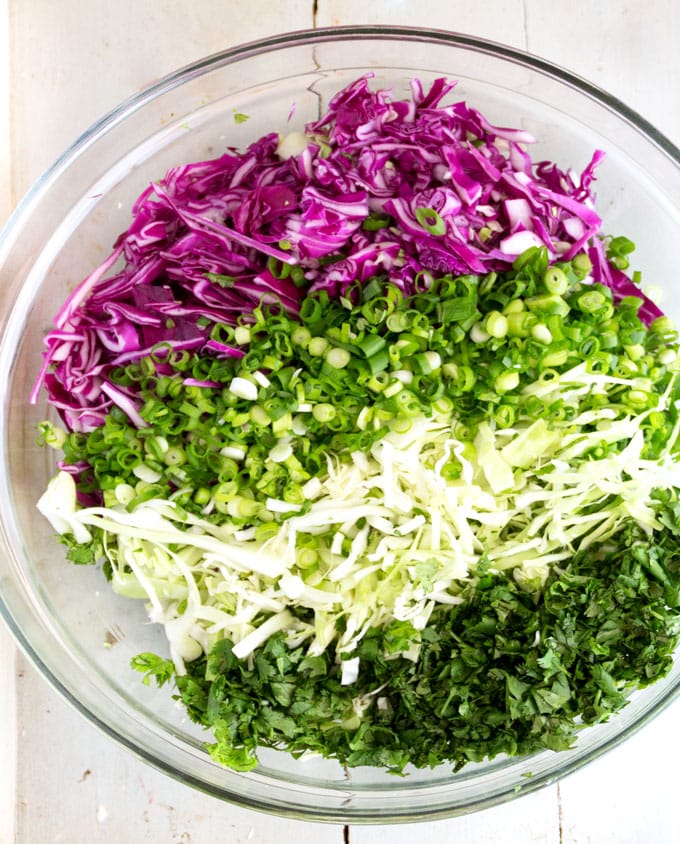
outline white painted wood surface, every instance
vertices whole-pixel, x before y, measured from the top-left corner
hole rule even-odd
[[[285,30],[353,23],[390,23],[451,29],[501,41],[552,60],[613,92],[680,144],[680,5],[674,0],[602,0],[572,0],[561,4],[539,0],[419,0],[303,0],[230,2],[226,0],[116,0],[0,0],[0,223],[36,177],[92,121],[127,96],[180,65],[231,45]],[[230,806],[191,790],[143,764],[102,736],[59,698],[16,651],[5,630],[0,627],[0,718],[4,735],[0,743],[0,844],[169,842],[180,844],[311,841],[362,844],[459,841],[480,844],[678,844],[677,761],[680,757],[679,703],[621,747],[555,786],[485,812],[433,824],[349,829],[281,820]]]

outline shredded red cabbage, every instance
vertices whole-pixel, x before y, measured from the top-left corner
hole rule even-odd
[[[34,401],[42,384],[70,430],[88,431],[102,423],[113,404],[122,408],[135,424],[142,424],[133,394],[110,382],[110,370],[142,356],[162,342],[174,350],[204,351],[213,355],[241,355],[242,351],[210,337],[215,323],[234,324],[261,302],[273,303],[295,314],[305,293],[321,289],[336,297],[354,282],[385,274],[408,295],[426,278],[445,273],[462,274],[502,271],[530,246],[546,247],[551,260],[569,259],[585,249],[593,264],[593,279],[612,287],[619,296],[633,294],[643,299],[642,317],[650,321],[661,313],[624,274],[610,265],[602,242],[592,186],[603,153],[597,150],[581,175],[550,162],[534,163],[525,148],[535,139],[523,130],[495,127],[465,102],[443,103],[456,84],[440,78],[427,90],[413,79],[411,100],[394,101],[387,90],[372,91],[364,76],[337,93],[323,118],[307,125],[301,151],[286,158],[279,154],[280,136],[268,133],[241,153],[230,151],[217,158],[172,168],[159,183],[151,184],[134,203],[132,225],[120,236],[110,256],[77,287],[61,309],[45,342],[44,364],[31,396]],[[299,266],[298,284],[271,269],[273,264]]]

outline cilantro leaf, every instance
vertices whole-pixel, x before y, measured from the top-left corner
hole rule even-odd
[[[145,652],[137,655],[131,659],[130,663],[132,668],[145,674],[142,681],[145,685],[149,685],[152,677],[159,687],[170,681],[173,677],[175,673],[175,668],[173,662],[149,652]]]

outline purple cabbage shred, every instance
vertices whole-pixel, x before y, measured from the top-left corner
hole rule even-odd
[[[394,101],[387,90],[372,91],[364,76],[337,93],[323,118],[306,126],[307,146],[291,157],[279,156],[279,134],[267,134],[240,153],[229,151],[215,159],[174,167],[160,182],[149,185],[134,204],[131,226],[120,235],[110,256],[79,285],[63,305],[45,342],[44,364],[31,396],[34,401],[42,384],[70,431],[88,431],[102,424],[112,405],[122,408],[136,425],[143,425],[133,392],[110,382],[110,370],[148,354],[157,344],[219,356],[242,356],[242,351],[210,338],[215,323],[234,325],[263,301],[295,314],[305,294],[322,289],[337,297],[351,284],[382,274],[409,295],[427,275],[485,273],[509,269],[516,257],[531,246],[545,246],[551,260],[567,260],[586,250],[593,264],[592,279],[611,286],[618,294],[643,297],[642,317],[649,322],[661,313],[625,275],[607,261],[592,189],[596,168],[605,155],[597,150],[581,175],[546,161],[534,163],[526,149],[535,139],[523,130],[497,127],[464,102],[444,103],[456,84],[439,78],[428,89],[413,79],[410,100]],[[288,265],[302,269],[302,284],[295,284],[274,269]],[[442,232],[418,222],[423,212],[441,222]],[[380,218],[385,225],[369,225]]]

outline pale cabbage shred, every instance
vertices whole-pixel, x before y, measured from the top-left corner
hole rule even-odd
[[[494,429],[493,423],[482,423],[472,444],[455,439],[450,412],[415,419],[406,433],[391,432],[365,453],[353,453],[351,462],[341,463],[329,456],[327,476],[307,483],[310,511],[284,519],[277,534],[263,542],[228,522],[219,526],[177,507],[173,500],[148,500],[129,513],[124,506],[79,508],[71,475],[61,471],[50,483],[38,506],[59,533],[72,533],[79,543],[90,541],[89,527],[102,528],[111,552],[112,588],[123,596],[146,599],[149,619],[164,626],[177,671],[227,636],[239,658],[247,658],[273,634],[284,629],[292,645],[308,643],[309,654],[321,654],[333,639],[343,659],[342,683],[351,684],[359,674],[358,658],[348,658],[368,629],[404,619],[422,631],[436,605],[460,603],[459,590],[485,553],[492,570],[514,569],[515,578],[544,581],[551,566],[570,559],[577,544],[581,548],[612,536],[631,517],[648,531],[659,527],[649,498],[654,487],[680,487],[680,465],[669,449],[654,460],[643,459],[641,422],[647,414],[625,415],[620,406],[587,411],[567,422],[537,420],[525,428]],[[569,402],[617,383],[639,388],[640,382],[589,372],[582,363],[548,383],[535,382],[523,392]],[[303,534],[316,534],[320,567],[311,577],[296,565],[296,544]],[[603,442],[619,444],[619,450],[600,459],[581,459],[585,452]],[[463,464],[461,478],[445,480],[440,472],[452,454]],[[313,621],[303,621],[290,610],[303,607],[313,611]],[[404,656],[417,660],[419,648],[416,640]],[[668,410],[670,387],[655,409]],[[346,622],[341,633],[335,624],[342,616]]]

